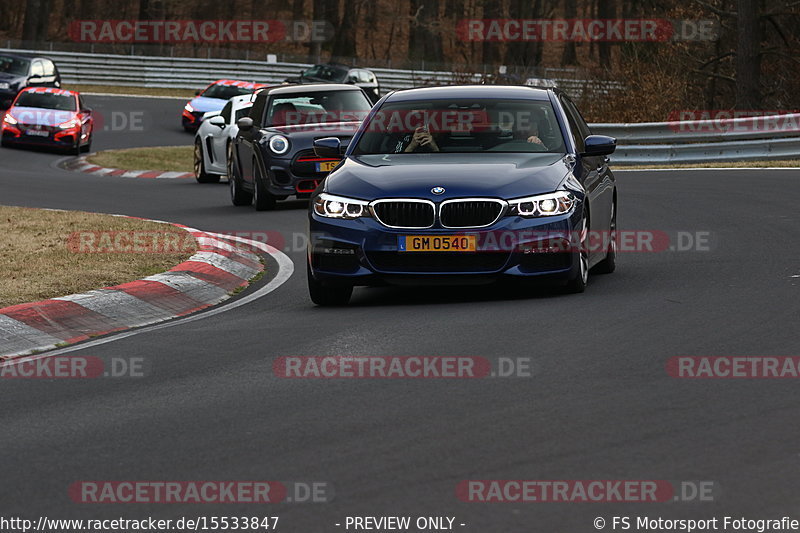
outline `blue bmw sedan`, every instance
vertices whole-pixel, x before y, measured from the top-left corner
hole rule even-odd
[[[310,297],[317,305],[344,305],[350,300],[354,286],[384,285],[471,284],[507,279],[542,280],[563,285],[568,292],[584,292],[591,268],[593,273],[609,273],[615,269],[617,197],[615,180],[606,157],[616,149],[616,139],[592,134],[573,102],[561,90],[484,85],[412,89],[389,93],[376,104],[346,147],[335,137],[318,138],[313,144],[317,157],[345,157],[312,195],[309,210],[310,226],[307,271]]]

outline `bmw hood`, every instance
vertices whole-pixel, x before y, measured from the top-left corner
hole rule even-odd
[[[435,153],[431,154],[404,154],[372,155],[351,157],[326,179],[326,191],[332,194],[368,200],[395,197],[424,198],[436,201],[449,198],[472,197],[497,197],[506,199],[553,192],[570,170],[563,160],[564,154],[546,153],[469,153],[450,154]],[[432,193],[434,187],[444,188],[444,192],[438,195]]]
[[[192,99],[189,103],[195,111],[201,112],[220,111],[225,105],[227,101],[222,99],[202,97],[204,96],[199,96]]]
[[[13,107],[9,111],[13,117],[23,124],[47,126],[56,126],[64,123],[74,118],[76,113],[69,111],[62,111],[49,109],[26,107]]]

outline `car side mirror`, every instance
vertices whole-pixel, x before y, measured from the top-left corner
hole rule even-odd
[[[341,157],[343,147],[339,138],[335,137],[329,137],[325,138],[314,140],[313,144],[315,155],[322,158],[337,158]]]
[[[208,119],[208,122],[213,125],[223,128],[227,125],[226,124],[225,118],[219,115],[217,115]],[[244,118],[246,117],[241,117]]]
[[[346,83],[349,84],[356,84],[357,82],[357,81],[356,77],[352,76],[351,76],[347,78]]]
[[[237,125],[240,131],[249,131],[253,129],[254,123],[253,119],[250,117],[243,117],[237,120]]]
[[[200,96],[202,92],[202,90],[199,90],[199,89],[194,92],[195,96]]]
[[[586,137],[584,142],[585,146],[584,150],[581,155],[588,156],[602,156],[612,154],[616,148],[616,139],[612,137],[600,135],[590,135]]]

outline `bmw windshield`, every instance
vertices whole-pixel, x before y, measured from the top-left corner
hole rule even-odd
[[[468,153],[479,152],[534,153],[538,152],[565,153],[564,140],[550,101],[540,100],[464,99],[444,101],[407,101],[388,103],[372,116],[354,150],[353,155],[370,155],[424,153]]]

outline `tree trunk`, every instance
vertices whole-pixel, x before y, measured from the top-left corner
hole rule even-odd
[[[759,53],[760,45],[759,17],[757,0],[737,0],[737,43],[736,66],[736,108],[741,109],[759,109],[761,105],[760,82],[760,57]]]
[[[427,62],[440,63],[443,59],[441,33],[437,28],[439,20],[439,0],[410,0],[411,27],[409,33],[409,39],[408,54],[411,61],[423,60]]]
[[[576,47],[576,43],[573,41],[567,41],[565,44],[561,60],[561,66],[573,65],[578,65]],[[577,0],[565,0],[564,5],[564,17],[567,19],[577,19]]]
[[[338,24],[332,52],[332,56],[335,61],[339,61],[350,64],[357,54],[355,36],[357,23],[356,2],[349,0],[345,0],[343,16]]]
[[[615,19],[617,16],[617,11],[616,0],[598,0],[598,19]],[[598,44],[599,60],[600,66],[604,68],[610,68],[612,60],[612,49],[613,43],[609,42],[599,42]]]
[[[42,15],[41,10],[41,0],[26,0],[26,6],[23,24],[22,41],[38,42],[38,37],[37,33],[39,26],[39,19]]]

